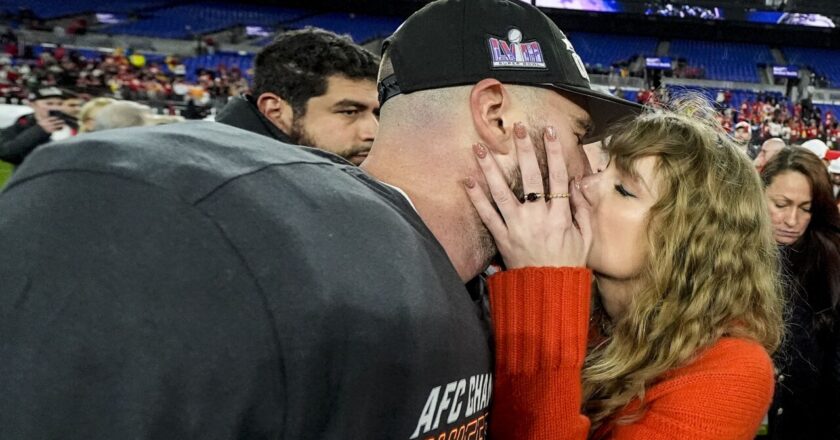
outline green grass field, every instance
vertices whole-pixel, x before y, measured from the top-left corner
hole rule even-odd
[[[0,161],[0,189],[4,185],[6,181],[11,175],[13,169],[11,165],[7,163]]]

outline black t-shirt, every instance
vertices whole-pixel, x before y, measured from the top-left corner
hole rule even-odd
[[[158,127],[107,131],[45,146],[32,154],[0,195],[0,439],[284,438],[288,439],[433,438],[454,433],[457,438],[483,438],[492,388],[489,322],[482,298],[471,298],[442,248],[404,198],[335,155],[279,143],[269,138],[208,121]]]

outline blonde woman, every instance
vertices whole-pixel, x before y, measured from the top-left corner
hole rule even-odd
[[[713,125],[709,106],[681,104],[680,111],[653,110],[617,128],[607,146],[610,161],[605,170],[568,185],[562,156],[549,128],[545,135],[550,193],[545,193],[539,179],[523,179],[524,193],[535,193],[517,204],[491,154],[477,158],[498,207],[496,211],[478,184],[466,189],[496,241],[508,269],[490,278],[490,293],[496,342],[496,379],[490,431],[494,439],[753,439],[771,401],[774,385],[772,355],[783,334],[782,305],[777,279],[777,255],[760,180],[747,158]],[[528,136],[517,139],[523,176],[539,168]],[[590,278],[593,274],[596,293],[590,314]]]

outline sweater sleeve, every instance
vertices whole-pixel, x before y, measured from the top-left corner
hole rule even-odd
[[[524,268],[502,272],[489,279],[491,306],[496,345],[494,399],[491,416],[490,429],[493,440],[510,439],[531,440],[544,439],[561,440],[586,439],[589,428],[589,420],[581,414],[581,371],[585,356],[589,317],[591,272],[583,268]]]
[[[768,354],[759,344],[741,339],[726,338],[702,355],[694,363],[671,374],[664,380],[648,389],[646,394],[647,406],[641,419],[629,424],[615,424],[609,438],[613,440],[663,440],[682,439],[705,440],[752,440],[756,435],[758,428],[770,405],[774,389],[773,364]]]

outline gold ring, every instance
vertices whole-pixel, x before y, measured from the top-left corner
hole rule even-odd
[[[569,198],[571,194],[567,193],[562,193],[554,194],[550,193],[545,195],[546,200],[549,200],[557,198]]]

